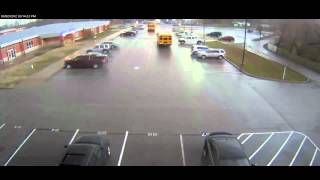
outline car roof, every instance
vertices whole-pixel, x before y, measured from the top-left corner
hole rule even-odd
[[[210,50],[215,50],[219,51],[223,50],[224,52],[224,49],[212,48],[207,49]]]
[[[239,142],[236,138],[236,137],[228,135],[214,135],[216,136],[209,137],[209,138],[208,142],[215,147],[216,147],[217,152],[217,156],[219,160],[224,160],[243,159],[247,159],[247,157],[242,148]]]
[[[97,145],[89,144],[71,144],[68,148],[63,160],[64,161],[60,164],[63,165],[77,165],[81,166],[88,165],[90,159],[93,154],[98,146]]]

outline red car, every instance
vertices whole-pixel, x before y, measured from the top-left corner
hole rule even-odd
[[[64,68],[68,69],[75,68],[94,68],[96,69],[104,65],[107,61],[107,56],[101,56],[94,54],[89,54],[85,55],[81,55],[76,57],[72,59],[65,60],[64,67]]]
[[[235,41],[235,38],[231,36],[226,36],[219,38],[220,41],[224,41],[231,42]]]

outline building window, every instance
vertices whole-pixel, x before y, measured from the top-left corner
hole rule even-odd
[[[27,44],[26,48],[27,46],[27,49],[29,49],[33,47],[33,41],[28,41]]]
[[[8,58],[9,60],[12,59],[16,58],[16,52],[15,48],[13,48],[8,50],[7,51]]]

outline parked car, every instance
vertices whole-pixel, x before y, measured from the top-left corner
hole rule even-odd
[[[89,53],[92,52],[96,52],[106,54],[110,53],[110,50],[111,48],[109,44],[98,44],[93,48],[89,49],[85,52]]]
[[[75,68],[95,68],[95,69],[100,67],[104,65],[108,60],[108,58],[104,56],[100,56],[96,54],[87,54],[85,55],[81,55],[71,59],[66,59],[64,63],[64,68],[68,69]]]
[[[204,145],[202,156],[202,158],[204,165],[219,166],[249,166],[253,165],[249,160],[242,147],[240,143],[235,136],[229,133],[221,132],[214,132],[207,135],[206,134]]]
[[[110,143],[108,139],[104,136],[102,135],[88,135],[86,136],[79,137],[79,138],[76,142],[72,144],[67,147],[67,150],[59,166],[106,166],[109,159],[111,154],[110,147]]]
[[[186,44],[193,45],[195,44],[200,45],[204,43],[204,40],[199,38],[195,36],[186,36],[184,37],[178,39],[180,40],[178,40],[180,44]]]
[[[220,32],[211,32],[207,34],[207,36],[212,37],[218,38],[222,36],[222,33]]]
[[[248,33],[252,33],[254,31],[252,29],[248,29],[247,31]]]
[[[110,47],[110,49],[115,49],[119,48],[119,45],[111,41],[107,41],[100,43],[103,44],[108,44]]]
[[[214,57],[214,58],[223,59],[225,56],[225,51],[223,49],[219,49],[209,48],[209,49],[201,51],[198,51],[197,53],[197,57],[200,58],[204,59]]]
[[[134,36],[136,35],[136,32],[134,31],[127,31],[120,34],[121,37]]]
[[[226,36],[219,38],[220,41],[224,41],[231,42],[235,41],[235,38],[231,36]]]
[[[206,46],[204,45],[192,45],[191,50],[192,53],[190,54],[194,55],[197,54],[198,51],[206,50],[210,49]]]

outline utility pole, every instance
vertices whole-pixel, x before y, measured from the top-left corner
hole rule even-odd
[[[247,26],[247,19],[245,19],[245,29],[244,44],[243,53],[241,65],[240,70],[242,71],[243,70],[244,62],[245,54],[246,44],[246,40]]]
[[[205,44],[205,19],[203,19],[203,38]]]

